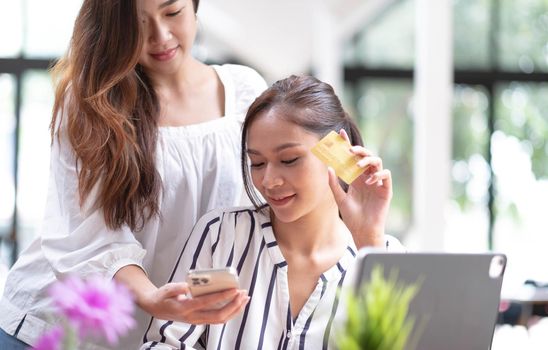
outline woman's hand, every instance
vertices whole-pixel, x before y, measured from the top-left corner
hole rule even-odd
[[[164,320],[180,321],[191,324],[209,324],[224,323],[234,317],[241,312],[249,300],[247,292],[243,290],[231,289],[194,298],[187,297],[189,290],[186,283],[169,283],[158,288],[149,280],[145,273],[138,265],[127,265],[118,270],[114,277],[119,282],[127,286],[135,297],[136,304],[146,312],[155,317]],[[219,309],[218,305],[225,305]]]
[[[142,304],[143,309],[157,318],[165,320],[170,320],[179,321],[191,324],[213,324],[224,323],[231,319],[241,312],[249,300],[246,291],[234,289],[218,292],[192,298],[188,297],[189,290],[187,284],[183,282],[181,283],[169,283],[149,293]],[[218,305],[224,305],[220,309]]]
[[[358,166],[366,170],[349,187],[348,192],[344,192],[333,169],[329,167],[329,183],[343,220],[353,236],[357,249],[368,246],[382,246],[384,242],[384,230],[388,211],[392,195],[392,183],[391,174],[388,169],[383,169],[381,158],[373,156],[370,151],[361,146],[352,146],[350,150],[357,156],[362,158],[358,161]],[[341,129],[339,133],[346,141],[350,141],[345,131]]]

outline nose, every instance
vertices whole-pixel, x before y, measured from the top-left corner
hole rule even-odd
[[[151,43],[157,44],[161,44],[165,43],[171,39],[172,35],[170,30],[168,26],[160,22],[156,21],[150,21],[149,28],[149,39]]]
[[[283,182],[283,178],[281,174],[276,167],[269,164],[267,164],[265,169],[264,174],[262,181],[262,183],[263,187],[267,189],[271,189],[282,185],[284,181]]]

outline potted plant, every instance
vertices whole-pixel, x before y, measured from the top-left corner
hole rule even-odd
[[[389,277],[385,279],[383,268],[379,266],[375,266],[372,271],[370,281],[363,284],[357,293],[350,293],[346,295],[347,311],[347,317],[345,323],[337,332],[336,341],[336,347],[341,350],[397,350],[410,349],[414,340],[410,338],[414,329],[415,320],[408,316],[409,304],[418,291],[420,284],[406,285],[398,281],[398,271],[391,271]]]

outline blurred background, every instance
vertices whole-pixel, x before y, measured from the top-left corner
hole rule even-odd
[[[508,295],[519,294],[525,280],[533,280],[540,285],[548,283],[548,240],[546,220],[548,210],[548,0],[223,0],[202,0],[198,14],[199,30],[194,56],[209,63],[239,63],[254,67],[271,83],[292,74],[311,74],[331,83],[363,130],[366,146],[381,156],[394,177],[394,197],[389,219],[388,233],[397,236],[413,251],[481,252],[493,250],[507,254],[509,260],[503,290]],[[81,0],[0,0],[0,265],[5,271],[39,231],[44,209],[48,181],[50,137],[48,128],[53,101],[53,89],[48,69],[66,50]],[[547,331],[542,342],[538,329],[545,321],[541,319],[534,327],[504,329],[495,337],[494,349],[536,348],[548,340]]]

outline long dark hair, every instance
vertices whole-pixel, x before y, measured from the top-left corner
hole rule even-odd
[[[250,125],[263,113],[268,111],[275,107],[280,107],[286,110],[299,111],[299,113],[278,113],[277,116],[297,125],[321,138],[333,131],[345,130],[349,137],[352,145],[364,145],[359,129],[353,119],[345,112],[339,99],[330,85],[310,76],[292,76],[278,81],[260,95],[251,105],[248,110],[243,124],[241,144],[241,167],[245,189],[248,196],[255,207],[259,208],[264,206],[253,187],[249,167],[247,153],[247,136]],[[347,185],[341,182],[346,191]]]
[[[98,184],[98,193],[94,205],[102,209],[106,225],[111,229],[118,229],[124,225],[135,231],[141,230],[147,220],[159,213],[159,196],[161,188],[161,179],[156,169],[155,160],[158,127],[159,105],[158,98],[150,80],[138,63],[145,40],[138,1],[119,1],[85,0],[76,19],[68,53],[52,69],[57,82],[51,127],[52,143],[56,134],[64,133],[74,150],[77,161],[80,206],[84,203],[93,188]],[[194,10],[198,8],[199,0],[193,0]],[[56,128],[63,122],[63,127]]]

